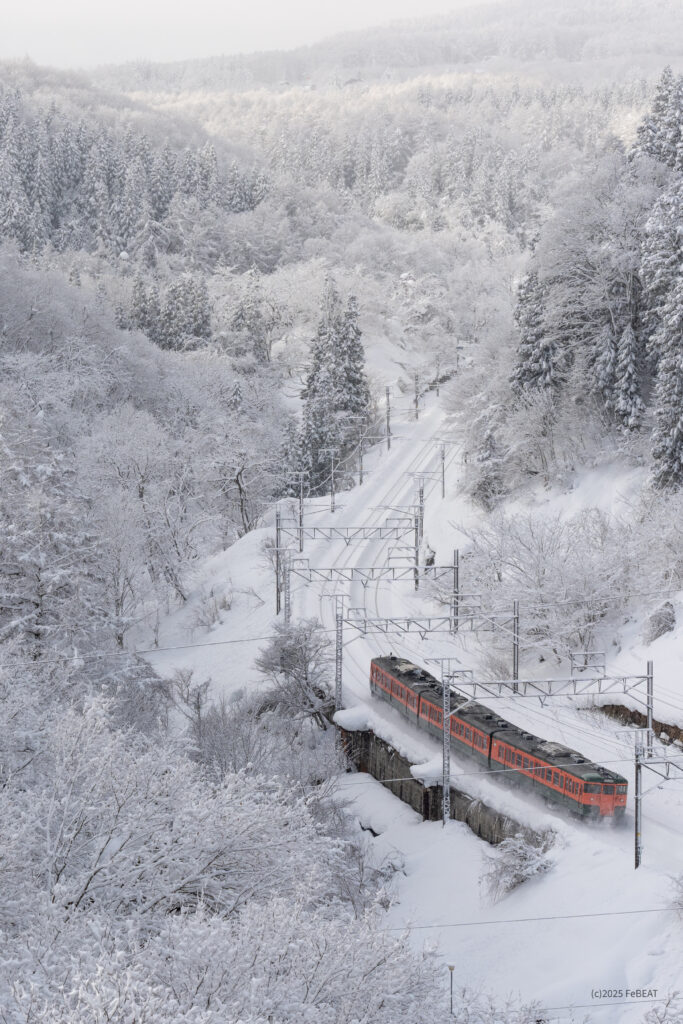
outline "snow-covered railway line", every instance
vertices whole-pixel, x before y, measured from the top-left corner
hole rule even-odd
[[[383,507],[414,503],[415,485],[409,474],[436,468],[437,438],[442,428],[438,407],[427,410],[421,422],[414,425],[418,447],[392,452],[387,459],[384,453],[365,485],[345,494],[345,507],[336,514],[341,524],[379,526],[392,514]],[[604,729],[595,723],[586,723],[586,715],[570,707],[539,709],[530,702],[496,701],[496,712],[533,732],[578,750],[598,762],[612,762],[629,754],[626,744],[606,725]],[[440,744],[411,727],[396,710],[370,699],[367,668],[378,647],[371,637],[354,636],[345,627],[344,670],[344,698],[367,705],[373,718],[386,724],[385,738],[397,741],[418,760],[429,761],[440,755]],[[365,585],[357,581],[343,585],[327,582],[315,590],[304,585],[296,591],[298,609],[302,614],[317,615],[328,629],[334,628],[337,594],[345,592],[348,606],[364,608],[369,618],[415,613],[416,600],[424,607],[424,595],[413,595],[412,585],[388,584],[379,581]],[[479,773],[474,777],[471,764],[454,753],[452,763],[453,776],[466,775],[466,787],[501,809],[528,805],[528,813],[561,823],[563,829],[582,830],[582,826],[543,806],[540,801],[502,787]],[[347,568],[386,564],[388,549],[387,541],[370,541],[360,545],[322,541],[312,544],[308,553],[312,564],[331,565]],[[393,633],[390,640],[393,651],[424,664],[425,658],[463,654],[451,637],[434,634],[425,639]],[[426,476],[426,498],[438,485],[438,481]],[[608,842],[628,845],[631,838],[623,833]],[[612,766],[628,776],[628,760]],[[665,824],[653,820],[653,827],[667,828]],[[455,449],[448,465],[458,457]],[[413,425],[405,423],[404,431]]]

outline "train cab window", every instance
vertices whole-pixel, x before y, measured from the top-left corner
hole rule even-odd
[[[599,785],[587,783],[584,786],[584,791],[587,793],[599,793],[601,788]]]
[[[554,785],[559,787],[561,785],[560,776],[558,772],[553,772],[553,783]]]
[[[613,794],[614,792],[614,786],[612,785],[603,785],[603,792],[606,794]]]
[[[626,794],[627,790],[627,786],[625,785],[617,785],[616,790],[617,794],[622,794],[620,795]]]

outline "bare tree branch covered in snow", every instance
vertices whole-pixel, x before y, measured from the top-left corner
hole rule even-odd
[[[275,637],[256,659],[255,665],[273,684],[272,697],[289,714],[299,717],[311,717],[323,731],[327,726],[327,717],[335,706],[330,688],[331,668],[331,642],[328,635],[317,619],[307,619],[287,625],[280,623],[274,624]]]

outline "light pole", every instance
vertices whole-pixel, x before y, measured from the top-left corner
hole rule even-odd
[[[453,983],[454,969],[454,965],[449,964],[448,968],[450,976],[450,1011],[451,1017],[453,1014]]]

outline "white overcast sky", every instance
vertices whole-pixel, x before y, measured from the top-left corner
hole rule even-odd
[[[334,32],[363,28],[401,18],[442,13],[468,2],[464,0],[279,0],[168,0],[164,3],[151,0],[53,0],[0,0],[5,9],[0,19],[0,59],[29,57],[37,63],[68,67],[85,67],[107,62],[118,62],[145,57],[154,60],[169,60],[257,50],[287,48],[316,41]]]

